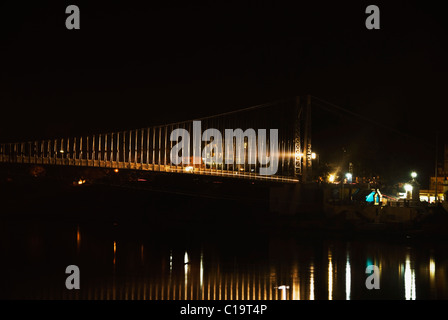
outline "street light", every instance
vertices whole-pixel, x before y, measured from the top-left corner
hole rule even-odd
[[[411,177],[414,179],[417,177],[417,173],[414,171],[411,173]]]
[[[404,188],[406,192],[406,199],[409,200],[411,199],[412,195],[413,186],[410,184],[406,184],[405,183]]]
[[[350,173],[346,173],[346,175],[345,175],[347,179],[347,182],[350,183],[352,182],[352,174]]]
[[[405,191],[408,192],[412,192],[413,188],[414,187],[410,184],[405,184],[404,187]]]

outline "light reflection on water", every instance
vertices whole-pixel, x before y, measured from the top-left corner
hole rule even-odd
[[[2,255],[10,259],[5,271],[14,274],[15,264],[26,262],[29,268],[45,271],[40,277],[19,281],[19,271],[11,280],[9,298],[54,299],[142,299],[165,300],[261,300],[340,299],[444,299],[448,298],[448,289],[446,276],[448,259],[444,245],[429,246],[367,241],[311,240],[271,237],[245,244],[237,241],[227,245],[224,241],[215,242],[211,239],[197,239],[193,241],[166,241],[158,235],[150,235],[140,238],[111,235],[103,237],[93,230],[79,225],[58,228],[58,246],[49,243],[51,228],[38,227],[22,235],[25,246],[10,241]],[[81,290],[68,291],[63,285],[66,275],[55,266],[77,264],[81,271]],[[371,263],[380,267],[380,290],[367,290],[365,286],[365,267]],[[25,257],[15,261],[19,253]]]
[[[315,299],[314,292],[314,265],[311,263],[309,270],[309,300],[313,300]]]
[[[348,251],[346,257],[345,276],[345,298],[346,300],[350,300],[351,296],[351,275],[350,260]]]
[[[405,296],[406,300],[414,300],[416,299],[416,295],[415,274],[415,269],[411,267],[411,263],[410,256],[409,254],[406,255],[405,268],[404,274],[405,286]]]
[[[332,255],[331,251],[329,248],[328,255],[328,300],[332,300],[333,298],[333,270]]]

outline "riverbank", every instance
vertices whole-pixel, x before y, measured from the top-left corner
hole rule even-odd
[[[307,238],[387,238],[408,241],[448,241],[448,214],[441,208],[434,208],[430,214],[416,222],[396,223],[381,223],[357,219],[348,219],[342,215],[328,217],[322,211],[294,214],[271,211],[270,196],[270,185],[261,181],[218,179],[214,177],[196,177],[192,175],[175,175],[128,171],[116,173],[111,170],[95,170],[88,172],[74,168],[60,172],[58,167],[48,168],[45,175],[32,175],[33,168],[14,167],[0,170],[1,209],[0,220],[5,221],[36,220],[46,221],[58,220],[87,222],[102,221],[161,233],[186,230],[198,233],[207,233],[226,232],[243,234],[248,231],[264,234],[278,234],[291,235]],[[79,179],[86,182],[78,184]]]

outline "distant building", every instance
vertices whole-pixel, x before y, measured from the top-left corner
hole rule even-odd
[[[443,159],[442,166],[438,166],[437,171],[437,191],[438,197],[440,201],[445,201],[445,194],[448,190],[448,145],[444,145],[444,155]],[[430,177],[429,190],[420,190],[420,201],[427,201],[430,203],[435,201],[436,176]]]
[[[437,189],[438,193],[443,193],[444,191],[444,184],[446,184],[448,180],[448,175],[446,176],[438,176],[437,179]],[[431,190],[434,195],[435,185],[435,177],[430,177],[430,181],[429,190]]]
[[[435,201],[435,195],[434,190],[422,190],[424,189],[420,190],[420,201],[425,201],[429,203],[434,203]],[[438,196],[439,201],[445,201],[445,198],[444,193],[440,192],[439,191]]]

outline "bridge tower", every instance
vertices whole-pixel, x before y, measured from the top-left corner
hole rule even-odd
[[[298,95],[296,98],[296,111],[295,109],[296,117],[294,123],[294,137],[295,159],[295,171],[294,173],[295,177],[300,178],[302,175],[302,157],[301,134],[301,126],[300,126],[302,114],[302,110],[300,102],[300,98]]]
[[[312,171],[312,160],[311,137],[311,96],[308,94],[305,104],[298,96],[296,99],[296,115],[294,126],[294,136],[295,158],[295,176],[300,179],[301,182],[307,182],[311,179]]]

